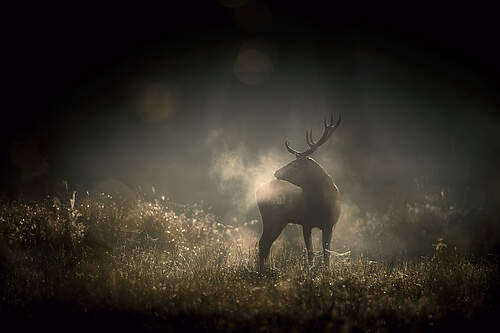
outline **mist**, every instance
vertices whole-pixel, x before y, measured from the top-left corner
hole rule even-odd
[[[54,183],[64,180],[76,191],[134,193],[138,190],[165,196],[179,203],[200,203],[227,223],[236,225],[260,218],[255,202],[255,192],[259,186],[273,179],[274,171],[293,159],[283,146],[286,138],[297,150],[306,147],[305,130],[312,129],[317,138],[321,132],[323,118],[341,113],[343,121],[333,138],[312,155],[328,172],[341,190],[344,211],[335,234],[342,247],[349,248],[346,226],[371,217],[383,218],[391,208],[411,210],[416,204],[462,211],[480,210],[496,216],[499,200],[494,191],[500,183],[497,99],[494,85],[498,67],[482,68],[485,58],[470,56],[469,49],[461,48],[451,39],[441,38],[445,30],[419,32],[403,27],[315,26],[302,23],[293,24],[273,5],[256,5],[247,13],[243,10],[217,9],[228,25],[169,26],[167,35],[157,33],[149,40],[136,39],[133,51],[123,52],[117,46],[116,55],[89,65],[92,70],[84,75],[77,70],[69,87],[59,82],[42,112],[20,111],[31,120],[13,120],[19,130],[7,130],[3,157],[5,191],[28,199],[39,196],[49,179]],[[30,88],[35,94],[43,86]]]
[[[0,127],[0,288],[2,327],[16,327],[16,331],[89,331],[97,328],[127,331],[363,331],[394,328],[411,331],[485,329],[496,326],[500,305],[499,259],[500,249],[500,97],[500,51],[497,11],[487,6],[457,3],[408,6],[338,2],[315,3],[274,0],[220,0],[192,2],[164,1],[157,7],[104,2],[94,7],[91,2],[4,4],[2,51],[3,94]],[[297,159],[285,142],[298,152],[308,149],[306,132],[318,141],[329,117],[343,120],[329,138],[310,155],[321,167],[313,165],[302,178],[275,172]],[[258,196],[267,227],[288,214],[305,225],[289,223],[271,244],[257,202]],[[333,227],[324,221],[304,221],[305,216],[338,219]],[[304,243],[310,226],[323,226],[312,230],[312,249]],[[339,193],[318,184],[333,186],[322,171],[329,173]],[[325,190],[322,196],[311,193],[313,183]],[[334,232],[326,245],[322,236],[331,226]]]

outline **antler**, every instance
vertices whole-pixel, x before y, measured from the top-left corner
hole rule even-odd
[[[285,141],[285,145],[288,151],[293,154],[297,157],[303,157],[307,156],[311,154],[320,146],[326,142],[335,130],[341,123],[341,116],[340,112],[338,120],[334,125],[333,118],[333,112],[331,115],[329,125],[325,117],[324,122],[324,128],[323,133],[320,139],[316,143],[313,139],[312,133],[312,129],[308,131],[306,129],[306,141],[310,148],[303,152],[299,152],[293,149],[289,145],[288,140]]]

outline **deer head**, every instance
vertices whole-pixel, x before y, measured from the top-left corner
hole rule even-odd
[[[324,121],[324,129],[321,137],[316,143],[314,140],[312,130],[306,131],[306,141],[309,146],[307,150],[300,152],[290,147],[288,140],[285,141],[285,145],[288,151],[297,158],[275,172],[274,176],[278,179],[287,181],[300,187],[306,190],[309,188],[317,188],[317,186],[327,183],[329,184],[333,182],[330,177],[324,169],[315,161],[309,157],[316,149],[327,141],[340,124],[341,120],[340,114],[337,122],[334,125],[333,114],[332,114],[328,123],[326,119]]]

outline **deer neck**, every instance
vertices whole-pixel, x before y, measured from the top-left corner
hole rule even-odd
[[[304,196],[308,199],[312,200],[316,200],[324,198],[333,194],[335,187],[332,179],[329,175],[325,173],[324,175],[320,175],[313,178],[308,182],[301,186],[303,190]]]

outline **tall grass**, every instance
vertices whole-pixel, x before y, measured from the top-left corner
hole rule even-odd
[[[10,202],[0,205],[1,263],[1,311],[20,329],[40,325],[68,330],[101,329],[108,328],[162,330],[166,329],[255,330],[287,331],[291,329],[338,330],[400,328],[424,329],[438,326],[475,322],[496,309],[499,291],[497,279],[498,267],[495,257],[466,257],[445,239],[436,239],[430,244],[426,255],[389,261],[366,256],[366,247],[350,257],[335,257],[329,267],[324,267],[320,259],[309,265],[305,259],[303,243],[282,236],[273,247],[269,271],[258,273],[255,269],[258,234],[257,221],[250,221],[239,226],[226,226],[199,205],[179,205],[167,199],[123,201],[102,194],[95,197],[69,198],[27,203]],[[370,227],[373,234],[384,234],[384,226],[396,224],[397,216],[395,220]]]

